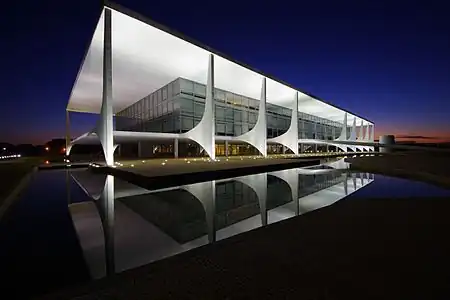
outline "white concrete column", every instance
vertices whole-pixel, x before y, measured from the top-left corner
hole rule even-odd
[[[65,150],[66,156],[68,156],[70,151],[69,149],[71,141],[70,128],[70,114],[68,110],[66,110],[66,138],[65,136],[66,142],[66,147],[65,145],[66,152]]]
[[[360,141],[364,140],[364,129],[363,120],[361,120],[361,123],[359,133],[359,137],[358,135],[357,140],[361,140]]]
[[[178,158],[179,156],[179,141],[177,137],[174,141],[174,158]]]
[[[225,141],[225,156],[228,157],[229,156],[228,141]]]
[[[183,134],[188,138],[198,143],[200,147],[204,149],[211,159],[215,160],[216,156],[215,151],[215,133],[214,100],[214,55],[210,53],[209,58],[207,79],[206,92],[205,105],[205,109],[202,118],[198,124],[192,129]]]
[[[345,111],[344,117],[342,130],[340,135],[337,140],[339,140],[343,141],[347,140],[347,114]]]
[[[295,92],[294,100],[293,100],[291,109],[292,109],[291,119],[291,123],[289,129],[283,134],[275,138],[269,139],[269,141],[281,144],[285,147],[289,148],[296,155],[298,155],[298,100],[299,96],[298,92]],[[285,151],[285,148],[282,149]]]
[[[356,141],[357,137],[356,124],[356,116],[353,121],[353,124],[351,130],[350,137],[347,139],[350,141]]]
[[[370,139],[370,128],[369,124],[366,124],[365,129],[366,129],[365,131],[365,135],[364,139],[365,141],[369,141]]]
[[[282,153],[285,154],[287,149],[287,147],[283,145],[282,148]]]
[[[113,134],[113,116],[112,81],[112,34],[111,25],[112,21],[111,10],[105,7],[104,14],[104,32],[103,55],[103,82],[102,103],[99,122],[95,130],[100,140],[103,150],[105,156],[106,164],[110,166],[114,165]]]
[[[235,138],[236,139],[247,143],[253,146],[265,157],[267,156],[267,134],[266,111],[266,79],[264,76],[262,79],[261,97],[259,105],[258,119],[254,127],[249,131]]]

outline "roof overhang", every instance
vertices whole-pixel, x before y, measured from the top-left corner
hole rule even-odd
[[[109,5],[103,9],[91,42],[72,90],[67,109],[71,111],[90,113],[100,113],[102,94],[104,13],[105,9],[111,9],[112,14],[112,68],[113,80],[112,93],[114,114],[134,103],[177,78],[181,77],[201,83],[206,84],[208,61],[209,54],[213,53],[215,57],[215,67],[214,80],[215,87],[256,99],[260,99],[262,77],[267,77],[267,102],[285,107],[292,108],[295,93],[299,91],[299,111],[342,123],[345,111],[328,103],[322,101],[313,96],[292,87],[245,65],[234,61],[230,58],[196,42],[190,41],[185,37],[149,20],[137,15],[132,17],[130,12],[125,13],[123,9],[115,5]],[[352,124],[355,116],[359,126],[362,119],[366,125],[371,122],[348,112],[348,125]]]

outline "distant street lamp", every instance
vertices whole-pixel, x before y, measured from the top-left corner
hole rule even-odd
[[[49,147],[45,147],[45,150],[48,151],[49,151]]]
[[[4,147],[3,150],[4,151],[7,149]]]

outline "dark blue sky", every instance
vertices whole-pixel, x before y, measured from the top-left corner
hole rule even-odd
[[[387,133],[450,139],[450,30],[445,1],[425,1],[422,6],[415,6],[403,1],[302,1],[297,4],[292,1],[177,1],[156,1],[118,0],[116,2],[183,33],[215,49],[346,109],[368,118],[376,123],[376,135]],[[54,137],[63,137],[65,129],[65,107],[85,50],[89,43],[100,13],[101,1],[84,0],[67,2],[63,1],[16,1],[2,11],[1,25],[2,37],[2,88],[3,94],[0,124],[0,141],[42,143]],[[72,133],[77,135],[92,128],[96,117],[72,114]]]

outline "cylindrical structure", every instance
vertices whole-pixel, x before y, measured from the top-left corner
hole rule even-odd
[[[380,151],[380,152],[385,153],[389,153],[393,151],[392,148],[384,147],[380,146],[384,144],[387,145],[394,145],[395,143],[395,139],[394,135],[383,135],[379,137]]]

